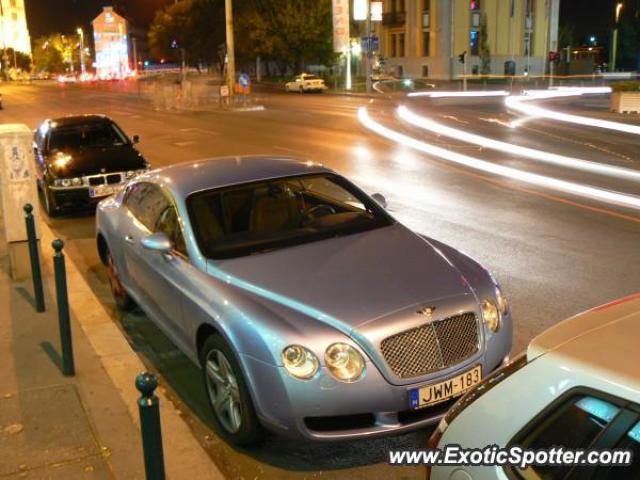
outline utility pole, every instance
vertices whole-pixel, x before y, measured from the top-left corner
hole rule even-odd
[[[609,68],[610,72],[615,72],[617,57],[618,30],[619,26],[619,20],[620,12],[623,6],[623,2],[618,2],[616,6],[615,15],[615,29],[613,30],[612,47],[610,55],[611,59]]]
[[[371,4],[370,0],[368,0],[367,3],[366,31],[367,39],[366,45],[367,47],[365,54],[366,62],[365,66],[366,82],[366,91],[369,95],[372,90],[372,81],[371,77],[372,73],[372,59],[373,47],[371,27]]]
[[[137,73],[138,67],[137,46],[137,41],[136,37],[132,36],[133,57],[133,65],[134,63],[133,71]]]
[[[235,66],[234,43],[233,21],[232,0],[225,0],[226,31],[227,57],[227,81],[230,97],[233,97],[235,82]]]
[[[84,34],[83,30],[80,26],[77,30],[77,32],[79,35],[80,42],[79,43],[79,54],[81,73],[84,74],[85,72],[84,50]]]

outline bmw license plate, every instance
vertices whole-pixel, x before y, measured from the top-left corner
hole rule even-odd
[[[89,196],[92,198],[102,197],[111,195],[115,192],[115,188],[110,185],[101,185],[89,189]]]
[[[461,395],[467,390],[480,382],[482,378],[482,368],[480,364],[471,369],[442,382],[410,390],[410,405],[411,409],[419,409],[437,404]]]

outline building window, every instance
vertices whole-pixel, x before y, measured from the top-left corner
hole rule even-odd
[[[405,12],[405,1],[403,0],[392,0],[391,5],[392,3],[392,12],[395,13],[400,13]]]
[[[405,55],[405,35],[404,33],[400,33],[399,35],[398,33],[398,56],[400,57],[404,57]]]
[[[529,56],[533,55],[533,32],[527,30],[524,34],[524,54],[525,56]]]
[[[470,54],[473,55],[478,55],[479,53],[479,32],[477,31],[471,31],[470,34]]]
[[[423,33],[423,56],[430,56],[430,31],[428,30],[424,30]]]
[[[423,65],[422,68],[422,77],[424,78],[428,78],[429,76],[429,66],[427,65]]]
[[[392,33],[390,37],[390,57],[405,57],[405,33]]]

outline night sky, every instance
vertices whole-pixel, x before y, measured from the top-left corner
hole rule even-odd
[[[126,17],[138,24],[147,25],[152,21],[155,11],[173,0],[42,0],[25,0],[28,26],[32,39],[51,33],[73,33],[79,25],[84,27],[86,32],[91,22],[100,12],[103,6],[114,6],[119,12],[124,13]]]
[[[30,33],[32,38],[54,32],[69,33],[73,32],[77,26],[89,27],[89,23],[101,10],[102,6],[114,5],[129,18],[139,24],[148,25],[153,18],[154,12],[173,0],[93,0],[25,0]],[[577,36],[584,39],[593,34],[597,36],[599,40],[605,38],[613,22],[615,5],[618,0],[561,0],[561,25],[568,23],[575,25],[575,31]],[[640,0],[624,0],[623,14],[634,14],[640,7]]]

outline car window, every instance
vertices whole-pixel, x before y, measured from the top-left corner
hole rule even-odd
[[[59,126],[52,130],[49,136],[49,140],[48,151],[58,150],[99,147],[120,146],[127,144],[128,140],[122,131],[113,123],[107,121],[69,126]]]
[[[636,460],[640,457],[640,421],[626,432],[622,439],[613,447],[616,449],[632,450],[632,457],[635,461],[631,465],[625,466],[602,466],[597,469],[592,480],[607,480],[630,479],[636,479],[640,478],[640,462]]]
[[[342,177],[331,174],[317,174],[264,181],[202,192],[190,196],[187,200],[189,215],[200,249],[208,258],[228,258],[252,254],[318,240],[360,232],[389,225],[393,222],[376,203],[369,199]]]
[[[525,448],[536,449],[549,449],[555,446],[562,446],[568,449],[586,449],[593,443],[596,438],[613,420],[620,411],[619,407],[612,403],[594,396],[587,396],[581,395],[573,397],[549,414],[523,438],[515,443]],[[537,479],[548,480],[564,478],[571,469],[571,466],[546,465],[530,467],[524,470],[516,469],[521,478],[529,480]]]
[[[157,221],[160,215],[169,205],[169,201],[160,188],[154,184],[145,182],[141,182],[132,186],[130,190],[126,194],[124,202],[126,206],[138,221],[150,231],[154,230]]]
[[[176,251],[186,256],[187,256],[186,248],[183,235],[182,230],[177,212],[173,205],[169,205],[163,210],[158,219],[155,226],[154,232],[165,233],[173,244]]]

